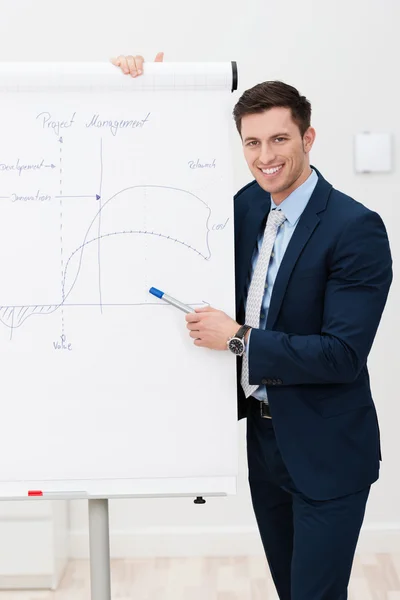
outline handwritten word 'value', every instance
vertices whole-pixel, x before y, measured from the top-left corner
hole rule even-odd
[[[72,349],[72,344],[67,342],[67,340],[65,334],[64,334],[60,336],[60,340],[52,343],[55,350],[64,350],[71,351]]]

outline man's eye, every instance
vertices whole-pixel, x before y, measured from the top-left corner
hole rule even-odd
[[[252,146],[257,145],[258,142],[254,140],[248,143],[248,146]]]
[[[277,140],[275,141],[280,141],[278,142],[283,141],[287,138],[282,137],[279,137],[275,139]]]

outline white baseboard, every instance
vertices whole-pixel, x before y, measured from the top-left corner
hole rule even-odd
[[[361,530],[358,548],[358,553],[398,553],[400,546],[400,522],[393,522],[395,523],[377,524],[372,523],[367,525]]]
[[[134,531],[110,531],[111,558],[132,558],[161,556],[165,557],[206,556],[246,556],[263,555],[263,550],[258,532],[255,528],[237,527],[219,527],[199,528],[195,527],[171,528],[142,528]],[[385,552],[398,552],[400,545],[400,523],[392,523],[384,526],[371,524],[362,529],[357,550],[358,553]],[[89,557],[89,540],[87,531],[71,531],[70,536],[70,558],[83,559]]]

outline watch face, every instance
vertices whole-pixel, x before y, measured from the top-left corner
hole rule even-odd
[[[243,353],[244,349],[244,345],[242,340],[234,337],[229,342],[229,347],[230,351],[239,356]]]

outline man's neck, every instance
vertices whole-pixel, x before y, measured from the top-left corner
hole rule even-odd
[[[288,188],[274,195],[271,195],[271,197],[276,206],[280,205],[287,197],[299,187],[308,179],[312,172],[311,166],[307,164],[307,166],[302,172],[296,181]]]

